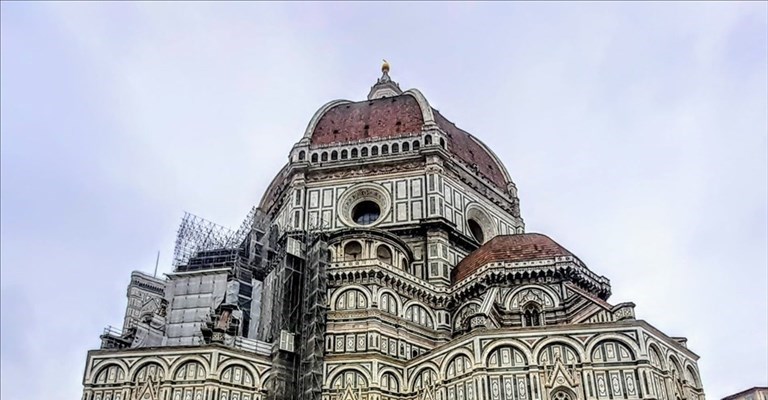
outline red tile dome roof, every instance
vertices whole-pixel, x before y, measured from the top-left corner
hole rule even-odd
[[[389,138],[401,136],[405,134],[420,135],[424,122],[421,109],[415,98],[409,95],[398,96],[351,103],[345,103],[339,104],[327,110],[320,118],[314,128],[310,141],[310,147]]]
[[[357,102],[339,101],[333,102],[320,109],[310,124],[308,135],[311,148],[382,139],[413,136],[420,136],[425,123],[435,123],[447,136],[447,149],[461,161],[500,188],[506,191],[509,180],[506,171],[493,153],[477,139],[451,122],[436,110],[430,107],[422,97],[420,102],[416,91],[408,91],[399,95]],[[425,116],[434,120],[425,122]]]
[[[564,256],[573,256],[573,254],[546,235],[535,233],[520,234],[496,236],[468,255],[457,265],[453,272],[454,282],[458,282],[471,275],[483,266],[495,262],[515,262],[541,260]]]

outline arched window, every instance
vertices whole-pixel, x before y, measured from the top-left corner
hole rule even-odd
[[[528,327],[539,326],[543,325],[541,322],[541,309],[539,305],[532,302],[527,305],[523,308],[523,326]]]
[[[621,362],[634,361],[634,357],[632,351],[625,344],[615,340],[605,340],[598,344],[592,351],[592,358],[594,363],[617,363]]]
[[[367,157],[368,155],[368,148],[365,147],[361,149],[361,157]]]
[[[346,149],[341,151],[341,159],[343,160],[348,158],[348,151]]]
[[[480,307],[477,303],[469,303],[462,306],[455,314],[453,318],[454,328],[454,332],[459,332],[468,329],[469,325],[467,321],[476,314]]]
[[[416,140],[417,141],[413,141],[413,145],[412,146],[414,151],[415,151],[419,150],[420,146],[420,142]]]
[[[390,293],[384,292],[381,296],[379,306],[380,310],[387,312],[394,315],[398,315],[398,304],[396,298]]]
[[[489,369],[504,368],[523,366],[528,365],[525,357],[521,351],[511,346],[500,346],[492,351],[486,360],[486,364]]]
[[[157,363],[152,362],[142,366],[135,375],[134,381],[139,383],[143,383],[150,379],[154,382],[158,382],[164,379],[164,375],[163,368]]]
[[[458,355],[450,362],[446,371],[446,378],[450,379],[463,376],[465,374],[470,372],[472,368],[472,365],[469,358],[465,355]]]
[[[229,386],[251,388],[255,387],[256,383],[253,376],[250,371],[243,366],[235,364],[228,367],[221,373],[221,381]]]
[[[358,157],[358,150],[357,148],[353,148],[351,151],[351,158],[353,158],[353,159]]]
[[[392,264],[392,253],[388,246],[384,245],[379,245],[377,249],[377,259],[382,262],[388,264]]]
[[[361,257],[362,247],[360,243],[356,241],[349,241],[344,247],[344,257],[345,261],[357,260]]]
[[[101,368],[103,369],[98,373],[94,383],[99,384],[112,384],[121,382],[125,380],[125,373],[123,369],[119,366],[115,364],[112,364]]]
[[[335,161],[336,160],[338,159],[338,152],[334,150],[334,151],[331,152],[331,160]]]
[[[433,386],[437,381],[437,374],[432,368],[426,368],[417,374],[415,381],[414,379],[412,390],[415,391],[419,391],[427,387]]]
[[[336,390],[343,389],[350,387],[354,389],[362,388],[366,388],[368,385],[367,379],[359,372],[354,370],[348,370],[343,372],[342,372],[334,378],[331,384],[331,388]]]
[[[663,367],[662,363],[661,358],[658,351],[655,347],[656,346],[651,345],[650,347],[649,345],[649,357],[651,365],[656,368],[663,371]]]
[[[401,266],[404,271],[408,271],[409,270],[408,266],[408,262],[407,262],[406,258],[402,258],[401,261]]]
[[[433,321],[431,316],[424,307],[414,304],[407,308],[405,315],[405,319],[422,326],[432,329],[434,328]]]
[[[574,368],[580,361],[578,353],[570,344],[556,342],[547,345],[541,350],[538,356],[538,365],[543,368],[548,375],[553,375],[555,366],[558,361],[563,363],[568,369]]]
[[[395,393],[399,393],[400,389],[399,382],[393,374],[389,372],[385,372],[381,377],[380,382],[381,387],[383,390]]]
[[[335,309],[338,310],[343,310],[364,309],[368,307],[368,303],[366,298],[364,294],[360,291],[355,289],[348,289],[339,295],[336,300]]]
[[[692,387],[696,388],[701,388],[700,383],[697,372],[690,366],[689,365],[686,369],[686,378]]]
[[[305,160],[306,156],[306,152],[302,150],[302,151],[299,152],[298,159],[301,161]]]
[[[674,398],[681,399],[685,399],[685,393],[683,383],[684,376],[679,362],[675,357],[670,357],[669,364],[673,385]]]
[[[189,381],[204,380],[206,379],[205,372],[203,365],[196,361],[189,361],[177,369],[174,375],[174,380],[179,381]]]
[[[405,152],[409,151],[410,150],[410,146],[408,142],[404,142],[402,145],[402,151]]]
[[[313,163],[317,163],[318,161],[318,155],[315,153],[313,153],[311,157],[311,162]]]
[[[321,155],[321,161],[324,162],[328,161],[328,154],[327,152],[323,152]]]
[[[381,154],[384,155],[388,154],[389,152],[389,148],[387,144],[385,144],[381,146]]]
[[[445,140],[442,138],[441,137],[439,142],[441,147],[445,148],[446,147],[445,144]]]
[[[393,154],[399,153],[399,146],[396,142],[395,144],[392,144],[392,149],[391,149]]]
[[[426,135],[424,141],[425,139],[425,145],[431,145],[432,143],[432,136],[430,135]]]
[[[378,154],[378,148],[377,146],[373,146],[371,149],[371,155],[373,156],[377,156]]]

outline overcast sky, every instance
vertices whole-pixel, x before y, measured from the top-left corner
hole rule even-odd
[[[634,301],[637,316],[671,336],[686,336],[697,355],[707,397],[712,400],[768,381],[768,7],[765,2],[729,3],[393,3],[96,3],[2,2],[1,167],[2,190],[1,385],[2,400],[79,398],[87,349],[97,348],[103,327],[122,324],[126,288],[131,270],[151,272],[159,249],[161,272],[169,272],[176,229],[185,210],[234,228],[258,200],[319,106],[332,99],[362,100],[378,76],[382,57],[391,62],[391,76],[404,88],[418,88],[444,115],[491,146],[507,166],[518,187],[528,232],[544,232],[579,256],[594,271],[612,279],[612,303]]]

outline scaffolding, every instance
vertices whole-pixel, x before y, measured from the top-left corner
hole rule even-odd
[[[304,230],[285,231],[275,224],[271,224],[264,213],[254,207],[248,214],[238,230],[234,231],[186,212],[179,228],[174,254],[174,269],[177,273],[218,268],[230,268],[230,276],[239,282],[238,306],[243,312],[243,327],[240,333],[245,337],[250,330],[251,306],[254,294],[253,281],[260,281],[264,292],[257,337],[262,340],[273,343],[272,358],[272,377],[269,381],[267,399],[272,400],[320,400],[323,380],[323,364],[327,306],[327,277],[326,272],[329,254],[322,223]],[[253,316],[259,311],[253,309]]]
[[[243,247],[249,244],[247,240],[256,229],[255,222],[257,215],[257,210],[254,206],[249,212],[237,231],[232,230],[187,212],[186,211],[178,230],[174,251],[173,264],[175,270],[192,270],[217,266],[229,266],[243,257],[247,258],[249,249]]]
[[[326,327],[327,301],[327,277],[326,272],[329,254],[325,236],[320,227],[284,233],[278,240],[278,245],[270,245],[279,250],[276,256],[277,262],[272,274],[271,295],[271,322],[269,338],[274,341],[272,356],[273,372],[270,386],[268,390],[268,400],[320,400],[322,395],[324,346]]]
[[[237,280],[237,306],[243,313],[241,325],[238,334],[248,337],[251,327],[252,312],[251,308],[254,296],[259,294],[254,292],[254,280],[261,281],[271,267],[267,262],[270,252],[265,243],[268,228],[265,215],[254,206],[249,212],[237,230],[232,230],[190,213],[185,213],[179,228],[175,245],[173,262],[174,272],[185,272],[209,270],[224,268],[228,269],[229,280]],[[259,310],[253,310],[253,315],[258,315]]]

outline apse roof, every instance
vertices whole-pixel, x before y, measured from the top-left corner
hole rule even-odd
[[[527,233],[523,234],[505,235],[496,236],[468,255],[457,265],[453,272],[454,282],[458,282],[471,275],[483,266],[495,262],[517,262],[547,259],[564,256],[573,256],[572,253],[546,235],[535,233]]]

